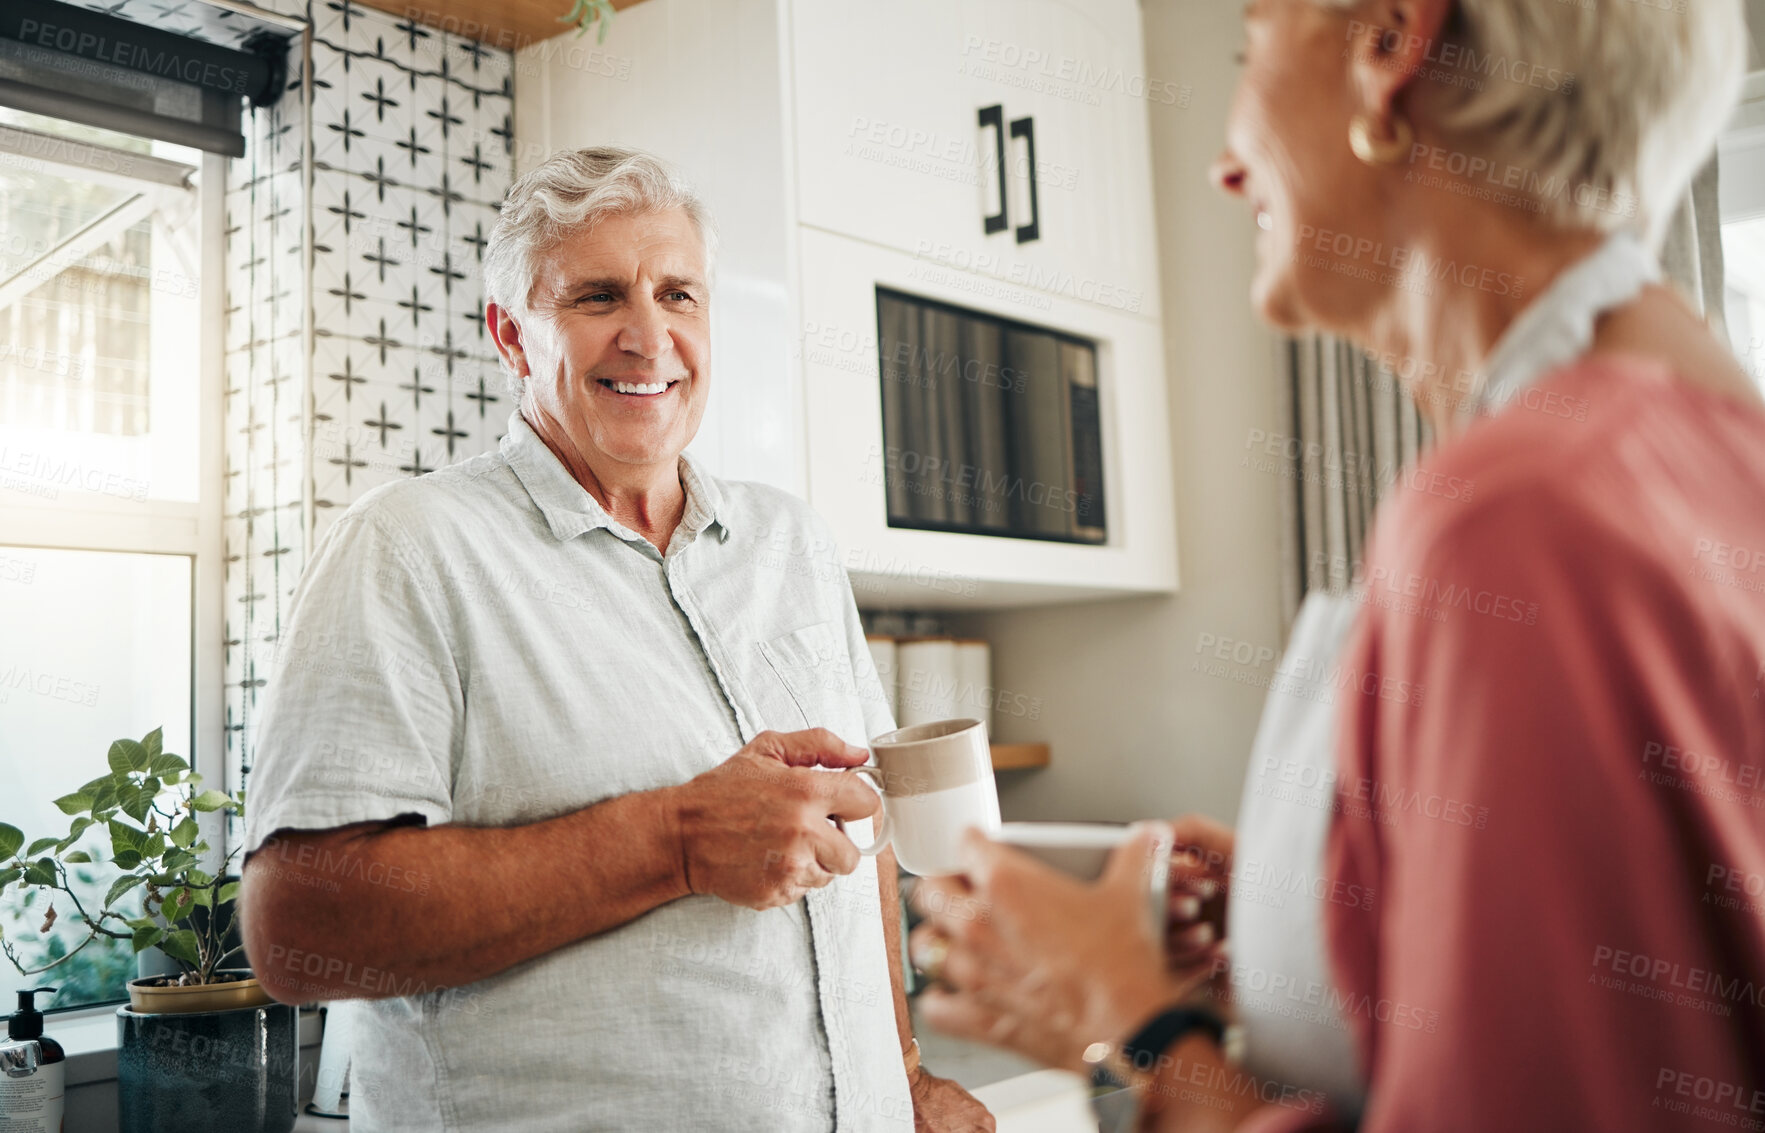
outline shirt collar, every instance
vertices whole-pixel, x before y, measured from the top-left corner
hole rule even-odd
[[[1585,354],[1592,346],[1599,317],[1635,299],[1647,287],[1662,280],[1661,266],[1634,235],[1621,231],[1609,237],[1599,249],[1565,271],[1516,318],[1497,343],[1485,363],[1486,382],[1477,403],[1467,407],[1466,418],[1480,413],[1496,413],[1557,369]]]
[[[642,538],[612,517],[576,479],[517,411],[512,412],[499,451],[521,482],[557,539],[564,541],[603,527],[625,540]],[[686,495],[686,506],[677,534],[697,535],[714,522],[719,526],[719,541],[729,538],[728,508],[719,482],[692,457],[683,453],[679,464],[680,476]]]

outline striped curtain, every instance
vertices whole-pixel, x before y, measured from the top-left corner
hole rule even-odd
[[[1342,594],[1359,569],[1375,510],[1402,472],[1431,442],[1433,434],[1396,376],[1348,342],[1316,334],[1285,344],[1285,376],[1281,383],[1287,438],[1283,484],[1283,612],[1290,625],[1306,595],[1316,589]]]

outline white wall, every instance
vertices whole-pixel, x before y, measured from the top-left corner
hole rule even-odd
[[[1197,645],[1204,634],[1278,651],[1282,636],[1277,558],[1280,479],[1241,464],[1251,429],[1279,431],[1274,342],[1249,309],[1253,227],[1246,208],[1213,192],[1205,174],[1222,145],[1224,118],[1238,71],[1233,59],[1242,42],[1241,6],[1210,0],[1144,0],[1148,76],[1189,85],[1193,93],[1188,107],[1153,104],[1151,110],[1183,591],[1173,598],[1080,605],[975,617],[966,623],[992,641],[995,685],[1040,703],[1040,720],[1001,714],[993,729],[1000,739],[1050,741],[1055,763],[1047,769],[1001,775],[1002,805],[1007,818],[1122,820],[1201,811],[1229,821],[1235,816],[1248,751],[1263,699],[1261,687],[1196,671]],[[1234,677],[1266,681],[1273,664],[1225,665]]]

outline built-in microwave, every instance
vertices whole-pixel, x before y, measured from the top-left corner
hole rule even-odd
[[[889,527],[1086,544],[1107,544],[1102,421],[1099,400],[1097,343],[1082,337],[878,286],[876,293],[887,517]]]

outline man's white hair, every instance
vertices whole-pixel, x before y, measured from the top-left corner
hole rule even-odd
[[[638,150],[615,147],[594,147],[556,153],[512,184],[486,246],[483,269],[487,300],[520,316],[528,311],[536,258],[579,227],[592,227],[605,216],[680,209],[693,221],[703,240],[707,275],[711,272],[716,250],[716,231],[708,208],[681,174],[662,159]]]
[[[1451,139],[1452,150],[1492,160],[1496,187],[1536,198],[1541,214],[1564,226],[1635,230],[1657,243],[1698,169],[1707,159],[1741,92],[1749,40],[1741,0],[1457,0],[1438,43],[1429,44],[1428,59],[1406,95],[1415,117]],[[1354,17],[1368,0],[1313,0]],[[1443,155],[1417,154],[1418,164]]]

